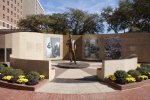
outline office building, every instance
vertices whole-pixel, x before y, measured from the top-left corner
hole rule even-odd
[[[17,23],[19,20],[20,19],[26,17],[27,15],[38,14],[44,14],[44,10],[41,5],[39,1],[40,0],[0,0],[0,29],[17,29],[18,27],[17,28]]]

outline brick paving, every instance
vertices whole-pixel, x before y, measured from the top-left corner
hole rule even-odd
[[[146,86],[145,86],[138,88],[130,90],[120,91],[104,93],[100,93],[84,94],[64,94],[48,93],[40,93],[28,91],[17,90],[13,90],[4,88],[0,88],[0,100],[150,100],[150,85]]]

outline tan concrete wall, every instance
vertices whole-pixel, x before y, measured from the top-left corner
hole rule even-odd
[[[43,60],[34,60],[20,59],[15,58],[11,57],[10,64],[10,66],[17,69],[21,69],[25,71],[25,72],[36,71],[40,73],[41,74],[45,75],[47,79],[48,78],[50,80],[52,80],[54,78],[55,74],[55,70],[51,68],[51,61]]]
[[[122,58],[125,58],[131,54],[134,53],[138,55],[138,61],[141,62],[150,62],[150,42],[150,34],[148,33],[128,33],[126,34],[106,34],[94,35],[94,37],[96,37],[100,39],[100,60],[103,60],[104,58],[104,50],[105,52],[104,43],[104,38],[113,37],[119,37],[123,40],[121,44],[122,44]],[[43,43],[45,40],[46,39],[42,39],[51,36],[46,34],[42,37],[39,33],[35,33],[37,34],[36,36],[30,35],[28,39],[28,36],[20,36],[20,35],[16,33],[16,35],[11,36],[11,34],[8,36],[4,37],[3,35],[1,36],[0,37],[0,47],[5,47],[6,44],[6,47],[12,47],[11,44],[11,37],[17,42],[13,43],[12,42],[14,48],[17,48],[12,52],[16,52],[14,53],[14,57],[17,56],[16,54],[20,55],[19,49],[21,49],[23,53],[22,56],[26,57],[26,54],[28,54],[26,48],[27,50],[27,44],[24,47],[24,44],[18,41],[26,42],[24,41],[28,40],[31,42],[35,40],[36,41],[39,43],[40,43],[41,40],[43,44],[43,47],[37,46],[38,44],[34,43],[34,46],[31,46],[30,43],[28,43],[29,44],[28,47],[30,47],[32,48],[28,48],[29,50],[29,51],[34,48],[40,48],[39,50],[40,53],[41,48],[44,48],[45,44]],[[77,60],[85,60],[82,58],[83,48],[83,44],[82,39],[90,36],[91,37],[93,36],[91,35],[82,35],[84,36],[78,35],[74,35],[73,38],[74,39],[76,40],[77,49],[76,52],[76,56]],[[58,58],[61,59],[69,59],[68,52],[68,48],[66,45],[66,43],[68,39],[68,35],[63,35],[63,53],[63,57]],[[41,56],[38,52],[38,54],[36,53],[38,50],[32,54],[32,53],[28,52],[31,54],[30,59],[33,55],[34,56],[39,59],[45,59],[45,49],[41,52],[43,54],[43,58],[37,56]],[[34,37],[39,37],[37,38],[32,38]],[[20,46],[18,48],[18,45],[22,45]],[[22,33],[25,34],[27,33]]]
[[[98,70],[97,75],[98,73],[98,78],[102,80],[103,80],[109,76],[109,75],[113,75],[117,70],[123,70],[127,72],[128,71],[132,69],[136,69],[137,67],[137,59],[139,58],[136,57],[134,58],[125,59],[117,60],[104,60],[102,63],[102,69],[100,70]]]
[[[13,48],[12,49],[12,53],[13,57],[23,59],[33,59],[40,60],[44,60],[44,42],[43,44],[44,40],[44,35],[39,33],[31,33],[25,32],[22,32],[18,33],[14,33],[12,34],[13,36],[12,35],[13,39],[12,37],[13,45],[12,43]]]

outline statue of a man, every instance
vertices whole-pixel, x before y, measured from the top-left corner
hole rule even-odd
[[[70,61],[71,63],[73,58],[75,65],[76,63],[76,58],[75,53],[76,47],[75,40],[72,39],[72,35],[69,35],[69,41],[68,39],[67,44],[69,51],[69,52]]]

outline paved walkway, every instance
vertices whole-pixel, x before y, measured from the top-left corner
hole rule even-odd
[[[84,64],[89,65],[87,68],[75,69],[68,69],[55,67],[56,71],[56,79],[51,82],[48,83],[44,85],[44,86],[37,90],[37,92],[55,93],[72,94],[78,94],[93,93],[110,92],[115,91],[115,90],[102,82],[99,82],[96,75],[96,69],[99,67],[101,67],[101,63],[94,63],[84,62]],[[56,62],[56,66],[57,65],[59,62]],[[80,63],[82,62],[78,62],[76,63]],[[69,63],[68,61],[67,63]],[[62,64],[62,61],[61,62]],[[65,62],[66,64],[66,61]]]

